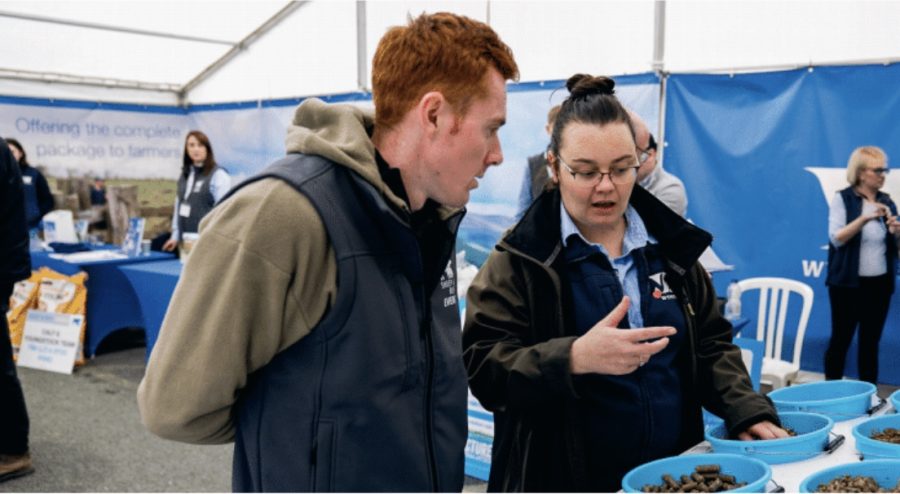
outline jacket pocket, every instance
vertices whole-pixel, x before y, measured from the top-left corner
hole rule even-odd
[[[401,391],[411,389],[424,379],[424,354],[421,341],[419,318],[415,298],[408,280],[401,274],[395,275],[394,292],[397,302],[397,306],[400,313],[400,322],[396,326],[403,334],[398,336],[403,340],[406,359],[406,365],[402,380]]]
[[[314,462],[312,491],[319,492],[325,492],[334,491],[334,476],[336,468],[336,452],[337,428],[334,420],[322,419],[318,424],[316,439]]]

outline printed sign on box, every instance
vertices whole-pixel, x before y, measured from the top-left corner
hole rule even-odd
[[[129,257],[134,257],[141,254],[141,243],[143,236],[145,225],[145,219],[141,217],[133,217],[129,219],[129,224],[128,229],[124,238],[121,250]]]
[[[18,365],[20,366],[62,373],[71,374],[74,366],[80,335],[80,330],[83,319],[82,315],[61,314],[31,310],[27,316],[24,332],[18,358]]]

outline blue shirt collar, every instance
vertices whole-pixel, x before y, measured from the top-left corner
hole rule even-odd
[[[626,226],[625,235],[623,241],[623,248],[622,257],[628,256],[632,250],[644,247],[653,240],[650,236],[646,228],[644,223],[634,208],[629,204],[625,212]],[[610,256],[602,245],[588,241],[580,232],[561,201],[560,206],[561,232],[563,246],[567,248],[568,240],[572,235],[576,235],[588,245],[597,247],[608,257]]]

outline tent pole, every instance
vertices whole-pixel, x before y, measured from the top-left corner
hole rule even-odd
[[[657,150],[658,162],[663,163],[665,152],[665,133],[666,129],[665,125],[666,111],[666,97],[667,89],[668,73],[664,72],[659,73],[660,82],[659,105],[659,116],[658,129]]]
[[[666,80],[667,76],[665,72],[665,17],[666,9],[665,0],[656,0],[654,3],[654,37],[653,60],[652,64],[653,70],[660,79],[659,106],[659,120],[657,124],[657,140],[658,146],[657,151],[658,159],[661,163],[664,157],[665,144],[665,110]]]
[[[232,47],[228,52],[205,68],[201,72],[182,87],[179,92],[179,100],[182,105],[186,104],[187,94],[196,87],[228,63],[242,51],[246,49],[282,21],[294,12],[310,2],[308,1],[291,1],[261,25]]]
[[[652,67],[655,72],[659,72],[664,70],[665,46],[665,17],[666,9],[665,0],[655,0],[654,5],[654,34],[653,57]]]
[[[360,91],[367,92],[371,92],[368,87],[369,77],[367,70],[367,21],[366,2],[363,0],[357,0],[356,5],[357,43],[357,67],[358,79],[357,84]]]
[[[12,18],[30,21],[62,25],[131,34],[157,37],[161,38],[217,44],[221,44],[233,47],[236,43],[232,41],[162,32],[96,23],[87,22],[27,14],[5,11],[0,10],[0,17]]]
[[[42,82],[47,83],[53,83],[110,88],[133,89],[152,91],[175,93],[179,92],[179,85],[172,83],[160,83],[104,77],[97,77],[41,71],[39,72],[5,68],[0,67],[0,79]]]

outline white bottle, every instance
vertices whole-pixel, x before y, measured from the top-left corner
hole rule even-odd
[[[732,280],[727,289],[727,299],[724,311],[724,317],[730,321],[735,321],[741,317],[741,290],[736,280]]]

